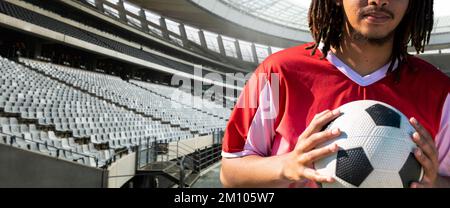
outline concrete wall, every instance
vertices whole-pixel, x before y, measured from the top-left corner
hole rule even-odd
[[[178,150],[178,156],[181,156],[186,155],[192,153],[197,149],[199,149],[210,146],[213,144],[213,139],[212,135],[209,135],[205,136],[197,137],[190,139],[188,139],[177,142],[171,142],[168,147],[169,149],[169,159],[173,159],[177,157],[176,153],[177,151],[177,147],[179,147]]]
[[[118,160],[114,163],[108,168],[109,173],[108,176],[108,188],[119,188],[121,187],[134,176],[136,168],[136,153],[131,153],[127,155]]]
[[[92,188],[97,188],[106,187],[107,172],[104,170],[90,167],[40,154],[0,144],[0,188],[42,188],[77,188],[81,187]]]
[[[213,145],[213,139],[212,135],[207,135],[205,136],[195,137],[190,139],[182,140],[179,142],[180,146],[185,146],[189,147],[193,149],[198,149]]]

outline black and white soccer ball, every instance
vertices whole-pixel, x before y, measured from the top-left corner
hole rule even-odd
[[[396,188],[409,187],[411,182],[420,181],[423,175],[423,168],[416,159],[413,153],[416,145],[412,140],[412,135],[415,131],[409,122],[407,117],[390,105],[376,101],[365,100],[363,101],[357,101],[346,104],[340,107],[342,115],[330,123],[325,129],[332,129],[339,128],[342,133],[337,139],[328,142],[322,145],[324,146],[335,142],[340,148],[338,152],[334,154],[315,162],[314,166],[320,174],[334,177],[337,182],[320,184],[325,188]]]

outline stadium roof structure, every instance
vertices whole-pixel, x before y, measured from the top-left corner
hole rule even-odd
[[[193,35],[197,36],[195,31],[200,30],[204,31],[207,44],[209,49],[216,50],[220,49],[220,45],[210,43],[210,39],[216,39],[218,34],[224,40],[225,54],[232,56],[236,56],[233,51],[228,50],[232,45],[234,39],[262,45],[266,45],[280,48],[284,48],[312,41],[312,37],[308,28],[308,11],[311,0],[173,0],[169,1],[163,0],[85,0],[94,5],[96,1],[105,1],[109,2],[113,5],[123,4],[127,11],[138,15],[141,9],[145,10],[146,18],[158,25],[161,21],[166,22],[167,29],[175,33],[179,34],[178,27],[185,27],[188,34],[188,38]],[[450,48],[450,12],[445,10],[450,5],[450,1],[442,0],[435,0],[435,25],[430,43],[426,50],[440,50]],[[133,25],[139,25],[139,21],[133,21]],[[124,18],[126,22],[133,18]],[[105,10],[111,10],[106,5]],[[195,42],[200,42],[196,38]],[[413,52],[412,47],[409,52]],[[255,58],[248,58],[254,60]]]
[[[304,30],[309,31],[307,23],[308,21],[308,9],[310,1],[288,0],[223,0],[218,0],[240,11],[254,16],[265,20],[271,22],[296,29]]]
[[[311,0],[214,0],[217,1],[222,2],[239,11],[258,18],[274,23],[295,29],[309,31],[308,24],[308,11]],[[449,8],[448,1],[438,0],[435,3],[435,13],[436,21],[434,33],[450,32],[450,12],[445,10],[441,10],[441,7]]]

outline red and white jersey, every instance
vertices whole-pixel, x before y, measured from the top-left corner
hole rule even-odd
[[[387,74],[388,64],[369,75],[362,77],[330,52],[326,59],[320,59],[321,54],[318,49],[315,56],[310,56],[311,51],[304,48],[308,45],[303,45],[282,51],[272,55],[263,62],[256,70],[242,92],[229,120],[224,137],[222,156],[226,158],[241,157],[249,155],[271,156],[284,154],[293,150],[299,137],[316,114],[328,109],[332,110],[352,101],[363,100],[377,100],[388,104],[398,109],[408,117],[415,117],[431,134],[435,140],[439,155],[440,166],[439,171],[440,175],[450,176],[450,78],[445,75],[430,64],[416,57],[410,57],[407,64],[402,65],[399,69],[401,75],[399,83],[394,83],[394,74]]]

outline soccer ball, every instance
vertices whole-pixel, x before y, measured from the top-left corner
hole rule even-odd
[[[416,131],[410,124],[406,116],[390,105],[376,101],[365,100],[348,103],[340,107],[342,115],[327,125],[324,129],[331,129],[340,128],[341,134],[337,139],[324,143],[321,147],[335,142],[340,148],[338,152],[315,162],[314,167],[320,174],[334,177],[337,182],[320,184],[325,188],[396,188],[409,187],[411,182],[420,181],[423,175],[423,168],[416,159],[413,152],[417,145],[412,141],[412,134]]]

